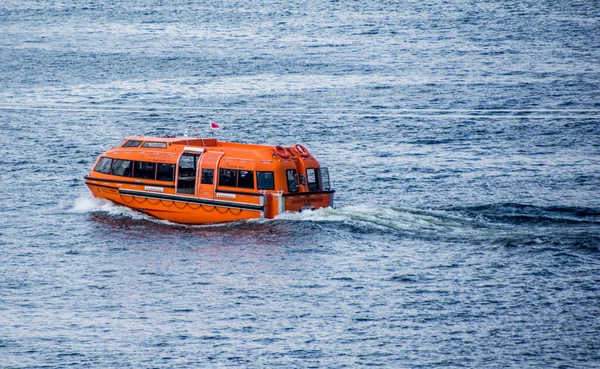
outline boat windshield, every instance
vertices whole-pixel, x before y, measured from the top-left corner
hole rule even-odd
[[[114,149],[114,148],[118,148],[122,146],[126,141],[127,140],[123,139],[121,140],[111,147]]]

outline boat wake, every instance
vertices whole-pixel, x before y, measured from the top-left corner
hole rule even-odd
[[[424,210],[374,205],[358,205],[339,208],[323,208],[308,212],[292,213],[285,213],[276,218],[280,220],[301,221],[309,221],[340,224],[351,227],[358,231],[369,232],[381,232],[385,233],[392,232],[401,232],[405,234],[428,233],[459,233],[471,229],[481,228],[480,224],[471,220],[452,215],[446,212],[431,210]]]
[[[197,229],[217,228],[221,229],[258,228],[266,226],[272,231],[295,231],[304,232],[307,226],[314,226],[348,236],[365,234],[453,242],[475,242],[507,247],[536,244],[569,245],[600,250],[600,238],[590,231],[590,227],[594,228],[600,225],[600,213],[590,210],[575,209],[571,211],[565,208],[548,209],[544,208],[511,204],[446,209],[442,210],[404,208],[379,205],[360,205],[337,208],[323,208],[311,211],[285,213],[273,219],[261,219],[247,220],[231,223],[220,223],[201,225],[181,225],[158,219],[106,200],[96,198],[89,194],[83,194],[76,199],[69,212],[84,214],[101,214],[112,218],[148,222],[164,226]]]
[[[460,243],[464,242],[490,245],[500,247],[528,246],[532,245],[559,246],[570,246],[600,251],[600,235],[595,231],[600,225],[600,212],[593,209],[558,207],[538,207],[529,205],[507,204],[494,204],[482,206],[436,210],[430,209],[426,210],[373,205],[366,205],[319,209],[311,212],[287,213],[276,218],[280,220],[299,222],[304,221],[315,222],[324,226],[331,225],[332,228],[345,228],[354,233],[390,235],[399,237]]]

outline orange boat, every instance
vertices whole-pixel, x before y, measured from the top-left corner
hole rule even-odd
[[[178,223],[195,224],[233,221],[256,218],[273,218],[287,211],[294,212],[332,206],[334,191],[330,185],[328,169],[322,167],[304,146],[297,144],[291,147],[258,145],[219,141],[213,138],[169,137],[151,137],[142,136],[126,138],[99,156],[85,182],[95,197],[107,199],[158,218]]]

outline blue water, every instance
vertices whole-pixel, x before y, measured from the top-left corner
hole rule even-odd
[[[364,0],[359,1],[181,2],[152,0],[106,1],[3,0],[0,7],[0,368],[354,368],[359,367],[410,368],[466,367],[471,368],[600,368],[600,21],[600,3],[595,1],[403,2]],[[190,122],[206,135],[210,119],[225,127],[216,135],[222,140],[289,145],[301,142],[329,168],[336,193],[336,208],[282,216],[278,219],[193,227],[170,224],[92,198],[82,180],[99,154],[126,135],[180,134]]]

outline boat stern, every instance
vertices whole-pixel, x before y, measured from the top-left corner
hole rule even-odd
[[[320,208],[333,207],[335,190],[330,190],[326,191],[322,191],[307,193],[286,194],[282,193],[268,195],[265,207],[265,216],[268,218],[273,218],[286,212],[299,212],[307,210],[315,210]]]

